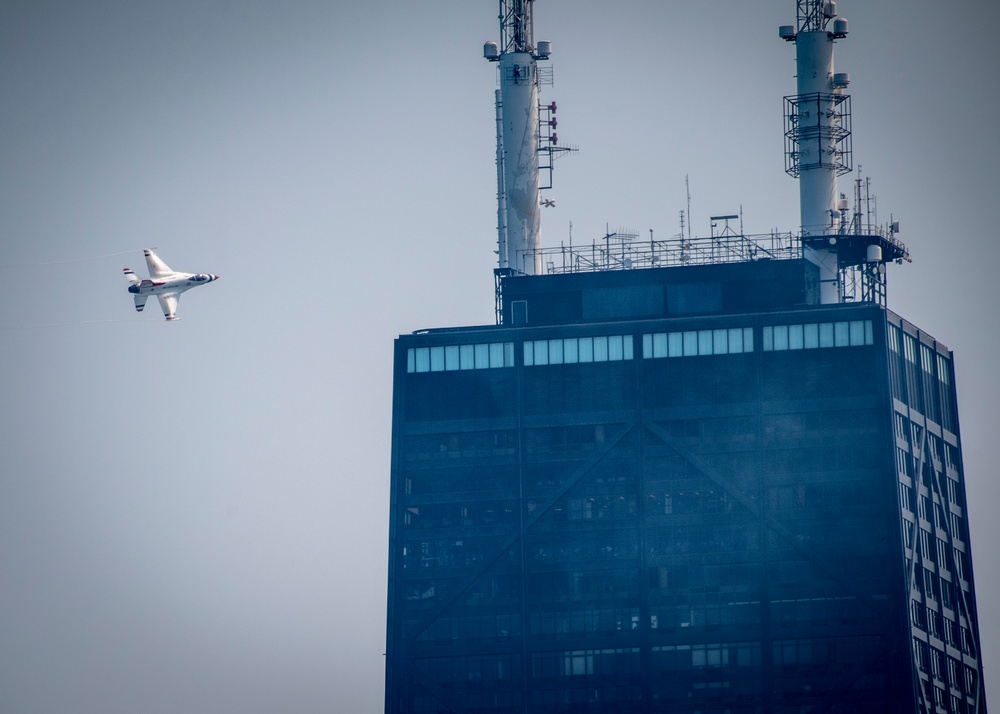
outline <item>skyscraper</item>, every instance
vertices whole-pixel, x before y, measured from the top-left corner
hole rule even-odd
[[[871,226],[836,202],[816,208],[843,164],[844,124],[808,126],[809,112],[843,108],[843,78],[834,83],[831,58],[816,50],[828,66],[829,95],[811,86],[787,101],[792,175],[808,174],[802,233],[756,237],[725,230],[718,236],[657,242],[615,235],[560,262],[521,258],[518,266],[551,265],[548,275],[502,263],[497,276],[497,325],[427,330],[399,337],[395,346],[386,692],[386,712],[986,712],[951,350],[886,308],[885,266],[908,257],[893,228]],[[847,34],[829,4],[801,0],[799,26],[782,29],[781,37],[811,46]],[[839,152],[837,162],[803,161],[816,137],[819,156]],[[531,5],[509,0],[513,18]]]

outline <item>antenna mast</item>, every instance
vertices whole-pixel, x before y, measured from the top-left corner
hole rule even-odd
[[[536,61],[549,59],[552,44],[544,40],[535,44],[533,33],[533,0],[499,0],[500,44],[488,41],[484,46],[484,58],[499,65],[500,89],[497,94],[497,129],[499,269],[516,274],[533,275],[543,273],[539,234],[540,222],[538,69]]]
[[[691,197],[689,179],[689,175],[686,174],[685,179],[687,206],[687,222],[688,226],[687,231],[687,238],[690,243],[691,237],[690,229],[691,221]],[[683,232],[683,226],[682,228],[682,234]]]
[[[841,293],[835,235],[839,229],[840,212],[837,201],[837,176],[851,171],[850,112],[850,97],[843,92],[850,80],[848,73],[834,73],[833,48],[835,40],[845,38],[848,33],[847,19],[838,17],[835,0],[797,0],[797,25],[779,27],[779,37],[796,45],[797,95],[785,97],[786,172],[799,179],[801,228],[806,258],[820,267],[820,301],[824,304],[840,302]]]

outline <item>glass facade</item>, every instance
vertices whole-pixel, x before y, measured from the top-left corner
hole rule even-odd
[[[893,409],[895,456],[909,604],[909,623],[918,693],[922,706],[958,712],[984,711],[977,617],[972,581],[971,556],[965,507],[965,492],[950,353],[939,351],[933,339],[898,318],[888,321],[888,356]]]
[[[396,341],[386,696],[386,712],[909,712],[934,709],[983,712],[981,670],[950,353],[884,309],[869,304],[784,313],[651,319],[608,325],[498,328],[499,341],[481,342],[482,331],[414,334]]]

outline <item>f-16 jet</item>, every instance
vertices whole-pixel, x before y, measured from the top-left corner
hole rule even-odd
[[[124,268],[124,276],[130,284],[127,291],[133,295],[136,312],[142,312],[149,296],[154,295],[158,298],[167,321],[177,320],[176,312],[180,294],[185,291],[219,279],[218,275],[182,273],[172,270],[151,250],[145,248],[144,253],[150,278],[141,280],[131,268]]]

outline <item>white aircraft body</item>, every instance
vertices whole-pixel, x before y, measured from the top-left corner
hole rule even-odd
[[[177,320],[176,312],[180,294],[187,290],[219,279],[218,275],[185,273],[173,271],[151,250],[145,248],[144,253],[150,278],[141,280],[131,268],[124,268],[124,274],[129,283],[128,291],[133,295],[136,311],[142,312],[149,296],[157,296],[167,321]]]

